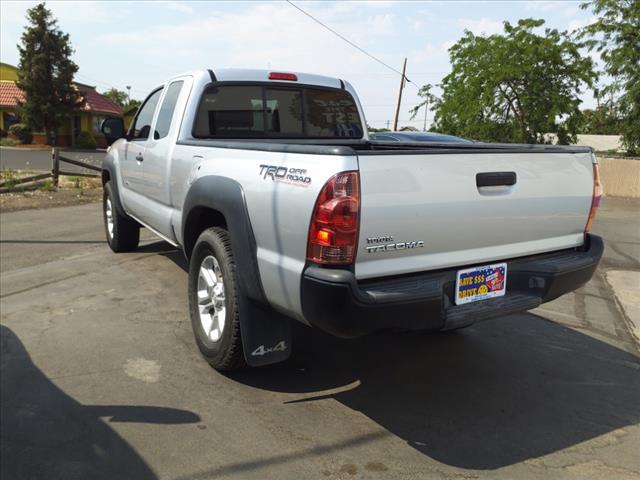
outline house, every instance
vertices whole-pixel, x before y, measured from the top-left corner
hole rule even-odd
[[[100,125],[105,118],[112,117],[123,117],[123,109],[107,97],[97,92],[94,86],[74,82],[74,85],[81,94],[84,101],[78,112],[71,115],[67,122],[60,127],[57,133],[56,143],[60,146],[74,146],[77,135],[82,131],[88,131],[93,134],[99,147],[106,147],[106,142],[100,131]],[[24,93],[16,84],[17,78],[17,68],[5,63],[0,63],[0,128],[3,132],[7,132],[10,126],[21,121],[17,110],[18,102],[24,101]],[[46,140],[45,132],[34,132],[34,142],[44,144]]]
[[[0,128],[3,132],[7,132],[9,127],[15,123],[19,123],[20,119],[15,108],[18,101],[23,101],[24,97],[23,92],[19,89],[15,83],[18,80],[16,68],[4,63],[0,63]]]

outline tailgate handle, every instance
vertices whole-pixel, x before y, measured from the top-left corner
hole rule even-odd
[[[478,173],[476,176],[476,183],[477,187],[509,186],[516,185],[517,177],[515,172],[487,172],[485,173]]]

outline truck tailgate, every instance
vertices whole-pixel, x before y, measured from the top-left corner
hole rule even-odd
[[[545,153],[473,152],[430,153],[384,151],[358,154],[361,188],[361,204],[360,231],[355,269],[356,277],[362,279],[458,266],[471,265],[579,246],[583,243],[583,234],[590,208],[593,188],[592,153]]]

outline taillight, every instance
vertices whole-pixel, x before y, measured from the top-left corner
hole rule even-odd
[[[599,167],[598,163],[594,163],[593,166],[594,184],[592,197],[592,201],[587,223],[585,227],[585,233],[587,233],[591,230],[595,217],[598,206],[599,207],[600,203],[603,193],[603,186],[600,180]]]
[[[272,80],[280,80],[293,81],[297,81],[297,76],[296,74],[280,72],[270,72],[269,75],[269,79]]]
[[[360,198],[359,191],[359,179],[357,171],[341,172],[328,180],[319,194],[313,213],[310,226],[307,253],[307,259],[318,264],[337,265],[351,264],[354,260],[358,235]]]

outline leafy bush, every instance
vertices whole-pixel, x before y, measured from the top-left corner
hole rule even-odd
[[[8,133],[4,129],[0,129],[0,139],[7,137]]]
[[[0,183],[2,183],[2,187],[10,190],[14,188],[19,182],[19,176],[17,172],[10,169],[8,169],[1,172],[0,177]]]
[[[86,131],[82,131],[77,135],[75,146],[82,149],[96,149],[97,144],[95,138],[90,132]]]
[[[56,190],[51,179],[47,179],[42,183],[41,187],[43,191],[47,191],[49,192],[54,191]]]
[[[33,135],[30,128],[25,124],[21,123],[17,123],[9,127],[9,133],[14,137],[24,144],[30,144],[33,139]]]
[[[4,138],[0,139],[0,146],[14,146],[19,144],[20,142],[17,140],[10,138]]]

